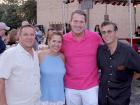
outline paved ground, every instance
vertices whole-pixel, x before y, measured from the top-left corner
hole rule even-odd
[[[130,105],[140,105],[140,80],[133,80],[132,87],[132,92],[131,101]]]

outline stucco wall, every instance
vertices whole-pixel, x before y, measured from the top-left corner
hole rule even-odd
[[[70,18],[71,12],[79,8],[79,3],[76,1],[67,5],[66,4],[64,8],[62,1],[64,0],[37,0],[37,23],[45,26],[45,29],[47,29],[50,23],[58,23],[69,22]],[[117,23],[119,30],[119,37],[128,37],[128,36],[130,32],[130,24],[129,7],[127,6],[118,6],[108,5],[108,12],[110,20],[116,23]],[[97,24],[101,24],[104,20],[104,16],[106,8],[106,5],[104,4],[95,4],[97,5],[93,5],[93,9],[90,9],[89,19],[90,23],[90,29],[93,30],[95,25]],[[140,25],[140,5],[137,5],[136,12],[136,19],[137,23],[136,26],[139,25]],[[134,12],[132,8],[132,30],[134,33]]]

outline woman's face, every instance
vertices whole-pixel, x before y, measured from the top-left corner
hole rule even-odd
[[[48,41],[48,45],[51,51],[57,53],[60,51],[62,43],[62,37],[58,35],[52,35],[51,39]]]

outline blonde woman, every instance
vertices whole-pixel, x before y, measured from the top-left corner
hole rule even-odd
[[[49,49],[47,50],[41,51],[39,54],[40,66],[41,80],[40,78],[41,90],[41,94],[42,92],[41,99],[41,105],[64,105],[65,101],[64,88],[64,84],[63,80],[65,72],[64,59],[64,57],[60,52],[61,47],[62,43],[62,34],[57,32],[56,32],[49,36],[48,39],[48,43]]]

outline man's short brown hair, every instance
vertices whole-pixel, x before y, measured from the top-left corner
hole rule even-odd
[[[85,18],[85,22],[87,19],[87,17],[85,12],[81,10],[74,10],[76,11],[72,12],[71,17],[71,22],[73,18],[74,13],[75,14],[79,14],[84,16]]]
[[[21,33],[23,29],[24,28],[29,27],[33,29],[35,32],[35,27],[33,25],[29,24],[28,25],[24,25],[22,26],[18,29],[18,33],[16,34],[21,35]]]
[[[110,21],[105,21],[101,24],[101,28],[108,25],[113,25],[114,29],[114,31],[118,31],[118,28],[116,24]]]

